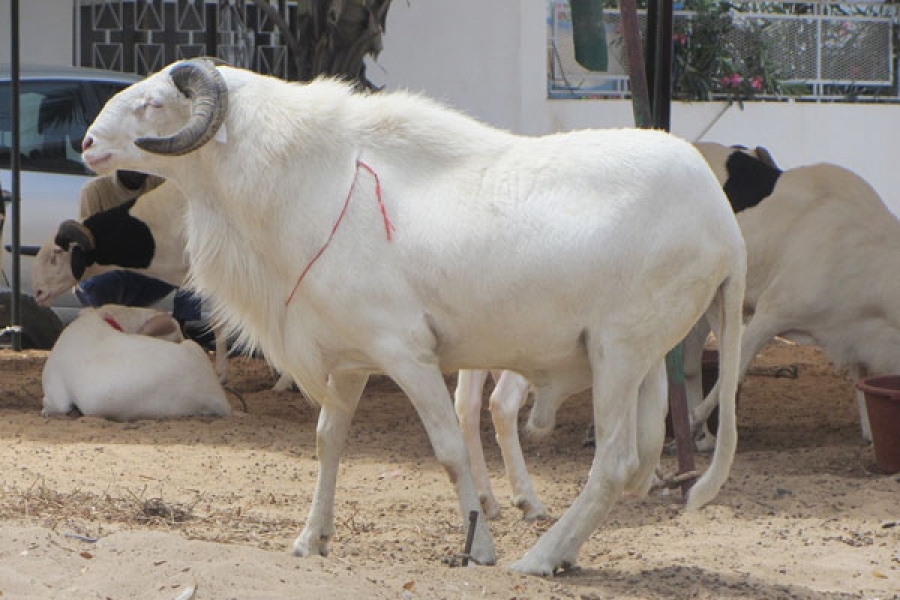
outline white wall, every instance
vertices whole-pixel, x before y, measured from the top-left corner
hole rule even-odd
[[[723,103],[675,103],[672,108],[672,132],[691,141],[713,141],[725,144],[741,144],[752,147],[759,145],[768,148],[782,169],[818,162],[832,162],[851,169],[868,181],[879,193],[887,205],[896,213],[900,213],[900,105],[863,105],[836,103],[769,103],[747,102],[742,110],[736,104],[729,107]],[[593,101],[554,101],[545,101],[544,111],[535,120],[544,124],[544,131],[558,131],[589,127],[615,127],[633,124],[630,102],[601,100]]]
[[[456,0],[452,3],[421,0],[396,0],[389,11],[383,54],[368,71],[373,80],[390,88],[404,87],[424,91],[489,123],[525,134],[539,134],[580,128],[633,126],[630,102],[603,100],[547,100],[546,95],[546,8],[542,0]],[[676,103],[672,110],[672,132],[694,142],[712,124],[701,140],[767,147],[783,168],[824,161],[837,163],[855,171],[870,182],[894,211],[900,214],[900,168],[897,163],[900,147],[900,105],[875,105],[748,102],[742,109],[732,105],[716,120],[725,105],[710,103]]]
[[[73,44],[73,3],[69,0],[19,0],[20,31],[19,48],[21,63],[31,65],[71,65]],[[11,27],[10,0],[0,0],[0,63],[9,63],[11,59],[11,46],[10,37]]]
[[[369,64],[368,73],[373,82],[392,88],[407,88],[424,92],[492,124],[523,134],[538,134],[588,127],[616,127],[633,125],[630,102],[601,100],[547,100],[546,95],[546,8],[543,0],[394,0],[389,12],[383,51],[376,64]],[[852,169],[868,180],[896,212],[900,212],[900,167],[896,166],[900,147],[900,105],[871,105],[750,102],[741,111],[736,105],[729,108],[701,139],[726,143],[767,146],[781,166],[788,167],[822,161],[834,162]],[[73,39],[71,0],[20,0],[22,62],[33,64],[71,64]],[[703,103],[676,103],[672,111],[672,132],[693,141],[715,120],[723,105]],[[9,62],[9,0],[0,0],[0,62]]]
[[[522,117],[517,108],[519,104],[519,75],[517,65],[521,40],[519,29],[509,18],[519,16],[518,0],[464,1],[394,0],[388,14],[384,50],[377,63],[368,67],[368,75],[372,81],[393,88],[405,88],[426,93],[501,127],[516,128]]]

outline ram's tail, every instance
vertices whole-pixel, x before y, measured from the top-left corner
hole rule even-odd
[[[687,509],[696,509],[702,507],[716,495],[728,476],[737,446],[736,411],[736,397],[738,382],[742,326],[742,314],[745,285],[745,268],[736,269],[720,286],[714,304],[718,304],[720,329],[717,333],[719,340],[719,418],[718,433],[712,462],[704,474],[691,489],[687,502]]]

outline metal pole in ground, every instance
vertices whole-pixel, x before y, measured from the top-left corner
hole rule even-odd
[[[20,276],[20,257],[21,241],[20,237],[21,207],[20,175],[21,171],[20,136],[20,71],[19,40],[19,0],[11,0],[10,10],[11,14],[11,112],[12,124],[11,171],[12,182],[11,187],[12,196],[11,211],[12,277],[11,312],[10,324],[11,322],[12,348],[17,351],[22,349],[20,296],[21,281]]]
[[[693,449],[693,441],[688,414],[683,365],[683,345],[681,343],[666,356],[666,364],[669,383],[668,389],[670,410],[679,466],[678,475],[694,472],[695,468]],[[694,476],[680,482],[682,494],[686,495],[695,481]]]
[[[647,60],[643,59],[635,0],[620,0],[620,8],[632,94],[632,102],[636,127],[668,130],[670,126],[672,17],[673,6],[671,0],[651,0],[648,5]],[[683,350],[680,344],[665,357],[669,384],[669,406],[674,428],[679,462],[679,476],[694,471],[693,441],[690,430],[683,370]],[[695,479],[689,478],[680,483],[683,494],[687,493]]]

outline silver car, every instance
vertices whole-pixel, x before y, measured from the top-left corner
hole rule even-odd
[[[20,68],[21,244],[26,254],[51,239],[62,220],[77,217],[79,192],[91,174],[81,161],[81,142],[86,130],[107,100],[120,90],[139,80],[139,76],[108,71],[74,67],[24,67]],[[74,318],[80,305],[70,292],[54,302],[52,311],[38,307],[29,296],[22,301],[23,341],[29,347],[46,347],[53,342],[64,324]],[[0,65],[0,188],[6,205],[11,187],[11,148],[12,144],[11,87],[9,66]],[[7,203],[3,240],[3,260],[0,281],[0,329],[9,322],[9,302],[11,283],[10,209]],[[31,257],[23,254],[21,262],[22,294],[31,294]]]

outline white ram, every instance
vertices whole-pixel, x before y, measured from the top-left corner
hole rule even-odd
[[[515,372],[494,372],[495,386],[489,398],[489,409],[512,493],[512,504],[521,510],[524,520],[547,517],[547,512],[534,491],[522,453],[518,432],[518,413],[527,396],[529,387],[527,380]],[[751,154],[713,144],[703,143],[698,146],[706,159],[721,174],[727,160],[732,156],[732,170],[736,171],[736,177],[721,181],[734,211],[738,213],[753,206],[771,193],[780,172],[770,154],[763,148],[756,148]],[[481,370],[465,370],[460,372],[454,397],[454,404],[469,452],[473,474],[484,512],[491,518],[498,516],[501,508],[493,492],[481,442],[480,423],[483,389],[489,372]],[[701,383],[702,347],[709,332],[709,324],[704,318],[685,340],[685,381],[692,408],[702,401]],[[702,449],[710,449],[714,441],[703,420],[701,437],[697,445]]]
[[[178,323],[169,315],[156,309],[108,305],[97,308],[85,308],[63,331],[48,356],[42,375],[43,391],[43,415],[65,414],[75,408],[87,416],[99,416],[122,421],[179,417],[195,415],[224,416],[230,414],[230,407],[206,354],[195,342],[182,339]]]
[[[531,138],[499,131],[425,99],[405,93],[357,94],[346,84],[328,79],[298,84],[197,60],[177,63],[119,93],[107,103],[83,139],[84,161],[97,172],[140,168],[177,185],[187,197],[187,235],[193,283],[216,303],[217,315],[322,405],[316,434],[320,472],[308,520],[293,549],[297,555],[326,554],[334,529],[334,496],[338,466],[352,416],[370,373],[386,373],[400,385],[418,411],[439,460],[455,485],[463,515],[481,511],[465,447],[442,372],[468,368],[511,369],[532,381],[542,410],[531,414],[535,428],[551,427],[557,405],[566,396],[593,386],[596,454],[585,488],[563,516],[513,568],[546,575],[575,563],[579,549],[624,489],[646,490],[662,449],[665,405],[660,393],[638,394],[641,383],[658,390],[662,359],[713,302],[722,345],[722,432],[711,465],[692,490],[687,506],[695,509],[712,499],[728,476],[736,445],[734,405],[746,255],[740,233],[721,188],[695,147],[663,132],[630,130],[586,131]],[[480,564],[497,560],[485,519],[477,519],[471,555]]]

